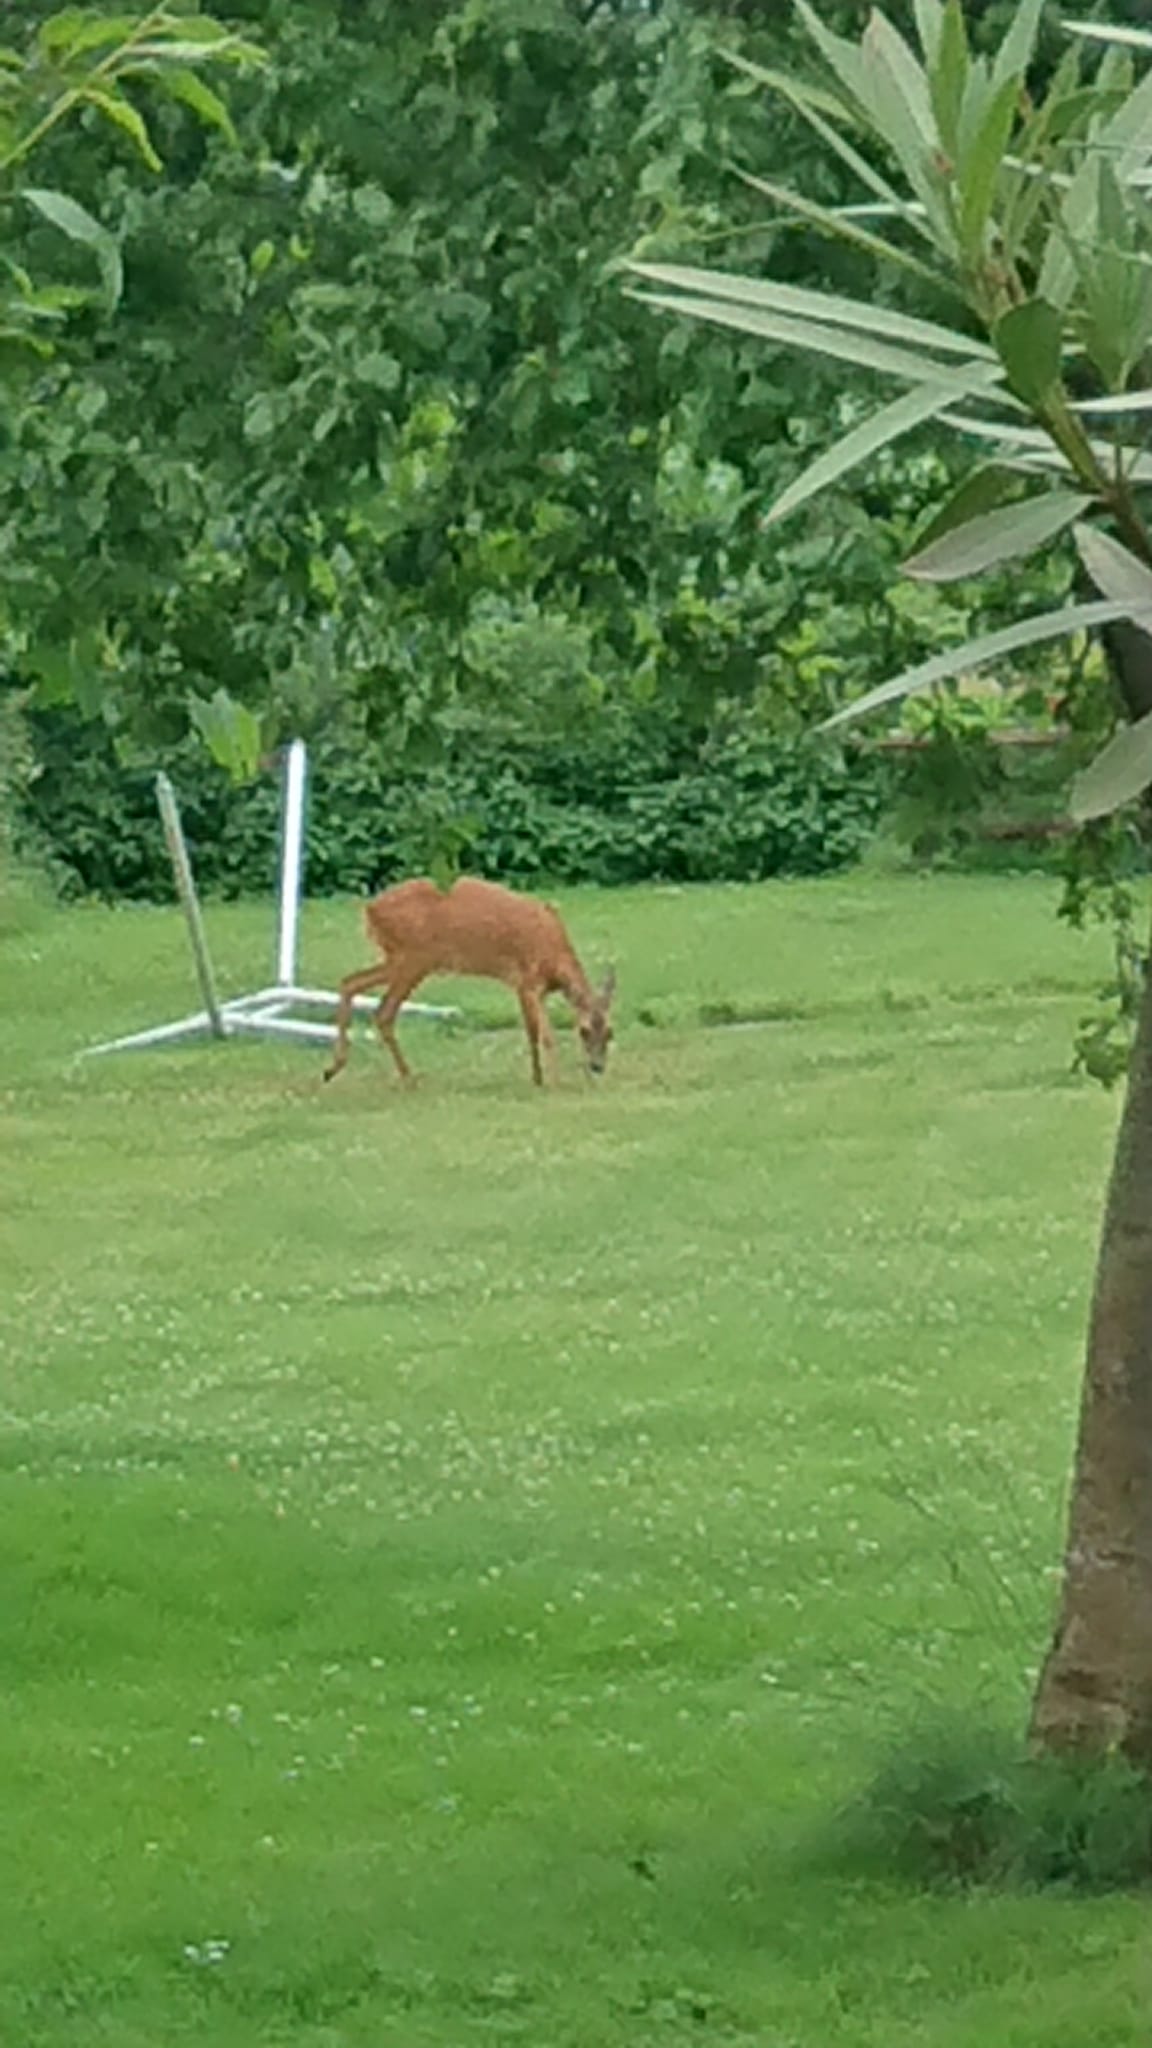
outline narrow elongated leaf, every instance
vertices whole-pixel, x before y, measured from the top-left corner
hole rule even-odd
[[[999,368],[996,351],[983,342],[937,324],[870,302],[733,273],[675,265],[628,263],[628,271],[648,281],[685,292],[725,299],[775,312],[818,320],[821,324],[842,325],[886,339],[984,361]]]
[[[937,165],[939,138],[926,80],[902,41],[880,15],[873,12],[863,38],[862,51],[867,102],[877,129],[898,159],[908,181],[927,214],[939,248],[950,254],[955,250],[951,210],[941,169]]]
[[[947,0],[937,58],[931,70],[932,97],[942,146],[948,157],[955,158],[958,153],[960,118],[968,87],[970,56],[961,0]]]
[[[957,287],[953,279],[893,244],[855,224],[845,212],[826,208],[770,181],[746,172],[739,172],[742,181],[820,231],[859,247],[878,260],[907,270],[938,288],[958,296]]]
[[[927,68],[930,72],[935,64],[943,31],[944,11],[942,0],[914,0],[917,29]]]
[[[903,672],[824,720],[818,730],[829,730],[856,720],[881,707],[923,691],[938,683],[1049,640],[1091,630],[1133,615],[1128,607],[1104,601],[1064,607],[1057,611],[1032,616],[994,634],[980,636]],[[1147,629],[1152,627],[1152,605],[1134,622]]]
[[[982,464],[967,477],[937,511],[929,517],[917,537],[915,552],[920,552],[955,529],[991,512],[1019,494],[1019,474],[1005,464]]]
[[[833,120],[856,121],[858,117],[855,111],[832,93],[819,86],[759,64],[737,52],[725,50],[719,53],[726,62],[749,77],[795,102],[816,111]]]
[[[1046,431],[1009,422],[998,424],[994,421],[945,412],[940,415],[941,423],[980,439],[1021,450],[1030,462],[1041,464],[1055,474],[1067,477],[1071,467],[1057,449]],[[1124,475],[1135,482],[1152,482],[1152,457],[1133,450],[1123,452]],[[1114,467],[1116,452],[1109,442],[1090,441],[1090,450],[1102,466]]]
[[[86,208],[66,194],[45,188],[26,188],[23,195],[44,217],[75,241],[94,247],[111,238],[110,233]],[[20,276],[31,285],[26,273],[21,272]]]
[[[904,38],[884,14],[875,9],[870,15],[864,36],[863,47],[866,62],[878,58],[896,86],[902,103],[912,118],[921,140],[928,150],[938,147],[939,139],[927,76]]]
[[[950,400],[943,399],[937,385],[908,392],[861,423],[815,460],[774,502],[764,518],[765,527],[778,522],[814,496],[833,485],[892,442],[939,413]]]
[[[960,166],[960,222],[962,246],[969,257],[974,258],[981,252],[1006,148],[1016,116],[1020,86],[1015,78],[1008,78],[991,96],[971,147]]]
[[[1070,410],[1084,415],[1118,416],[1152,411],[1152,390],[1146,389],[1112,396],[1086,399],[1072,402]]]
[[[114,310],[122,294],[123,274],[121,251],[117,238],[81,205],[67,194],[44,188],[25,188],[23,196],[42,216],[72,240],[90,249],[95,257],[101,273],[104,299],[109,311]]]
[[[918,385],[935,384],[953,399],[970,390],[970,381],[962,366],[954,367],[883,344],[859,333],[773,314],[766,310],[708,298],[678,297],[667,294],[632,292],[628,295],[648,305],[722,326],[811,354],[821,354]],[[985,365],[972,365],[973,371],[979,369],[985,382],[990,382],[994,373]]]
[[[1073,779],[1068,806],[1072,816],[1079,824],[1111,814],[1144,793],[1152,783],[1152,712],[1132,724],[1121,726],[1091,763]]]
[[[134,45],[134,55],[150,65],[158,60],[164,62],[199,63],[209,59],[215,63],[224,62],[234,65],[259,64],[266,61],[264,52],[256,45],[245,41],[233,32],[221,33],[209,41],[199,38],[192,39],[186,32],[198,26],[192,17],[181,17],[179,21],[183,39],[167,38]]]
[[[1016,11],[993,63],[992,80],[997,89],[1010,80],[1022,81],[1033,59],[1041,21],[1047,0],[1017,0]]]
[[[1005,367],[1010,387],[1031,410],[1044,412],[1061,384],[1062,323],[1059,314],[1041,298],[1036,298],[1013,308],[995,323],[993,337],[997,351]]]
[[[1076,543],[1085,569],[1103,596],[1111,600],[1140,607],[1152,604],[1152,569],[1114,538],[1091,527],[1079,526],[1076,532]]]
[[[974,518],[921,549],[902,565],[903,572],[914,579],[932,582],[951,582],[978,575],[1007,561],[1030,555],[1074,522],[1091,502],[1087,495],[1057,490]]]
[[[205,125],[217,127],[234,146],[237,142],[237,134],[227,107],[221,98],[198,72],[188,67],[177,67],[161,71],[157,80],[168,94],[189,107]]]
[[[85,89],[83,96],[87,102],[95,106],[113,123],[129,135],[147,166],[155,172],[160,172],[163,167],[143,117],[133,103],[119,93],[90,86]]]
[[[1066,32],[1077,36],[1100,41],[1115,46],[1152,50],[1152,32],[1136,28],[1117,26],[1093,22],[1075,22],[1065,20],[1061,25]]]
[[[733,54],[726,53],[726,60],[736,68],[764,83],[784,97],[858,179],[884,201],[893,215],[902,219],[917,232],[931,240],[920,207],[904,198],[897,190],[838,130],[833,122],[849,118],[846,112],[828,93],[819,97],[827,104],[824,111],[809,87]],[[832,118],[824,118],[828,105],[832,110]],[[841,214],[849,209],[836,209]]]
[[[1054,223],[1045,252],[1039,282],[1039,295],[1058,308],[1067,306],[1077,283],[1076,250],[1092,242],[1097,221],[1098,156],[1105,155],[1122,183],[1146,167],[1152,152],[1152,71],[1132,91],[1122,107],[1094,136],[1092,150],[1085,155],[1063,200],[1060,219]]]
[[[852,103],[859,108],[871,110],[862,56],[855,44],[828,29],[805,0],[796,0],[796,13],[830,69],[846,90]]]
[[[993,95],[987,60],[980,55],[970,60],[960,112],[956,144],[956,158],[962,162],[969,156]]]

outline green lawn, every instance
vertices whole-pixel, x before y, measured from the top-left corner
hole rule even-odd
[[[1076,1401],[1079,1347],[1115,1103],[1068,1076],[1070,1033],[1105,962],[1100,942],[1063,933],[1040,882],[855,878],[807,885],[572,898],[571,925],[593,968],[614,954],[621,981],[620,1044],[606,1084],[586,1086],[564,1040],[559,1088],[536,1095],[518,1034],[407,1025],[423,1088],[404,1094],[374,1045],[325,1091],[314,1052],[249,1044],[75,1062],[78,1046],[191,1006],[175,912],[54,913],[0,942],[0,1316],[4,1910],[0,1918],[0,2042],[18,2047],[512,2048],[913,2048],[1114,2048],[1148,2039],[1152,1962],[1142,1901],[932,1896],[818,1875],[795,1850],[858,1782],[877,1746],[939,1700],[1016,1717],[1045,1635]],[[266,976],[270,913],[249,907],[209,913],[227,987]],[[354,905],[309,913],[305,970],[320,981],[367,958]],[[462,993],[475,1020],[508,1018],[512,1000],[475,986]]]

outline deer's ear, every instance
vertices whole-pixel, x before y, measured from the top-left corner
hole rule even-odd
[[[610,967],[605,975],[600,992],[601,1001],[606,1008],[610,1005],[615,994],[617,983],[615,967]]]

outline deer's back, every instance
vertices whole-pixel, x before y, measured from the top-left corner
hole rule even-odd
[[[405,881],[381,893],[367,905],[365,916],[370,936],[386,956],[400,956],[423,971],[485,976],[515,982],[553,967],[566,948],[566,937],[558,915],[549,905],[477,878],[461,878],[447,891],[442,891],[429,879]]]

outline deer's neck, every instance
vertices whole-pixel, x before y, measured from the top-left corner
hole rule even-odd
[[[594,998],[590,984],[581,964],[574,952],[568,951],[557,965],[555,977],[555,986],[579,1016],[586,1016],[593,1006]]]

